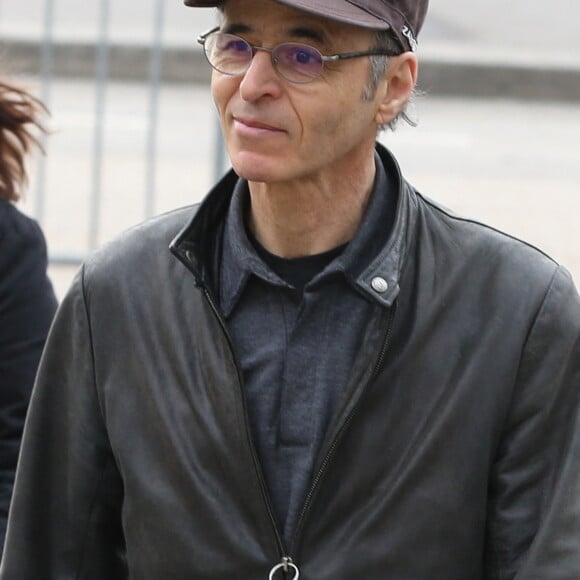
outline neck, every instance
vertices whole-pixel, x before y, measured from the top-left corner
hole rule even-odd
[[[289,183],[269,183],[249,182],[251,204],[248,217],[248,225],[259,243],[272,254],[287,258],[292,258],[323,253],[348,242],[353,238],[361,222],[371,194],[376,170],[373,156],[370,156],[369,161],[347,176],[341,175],[325,179],[307,180]]]

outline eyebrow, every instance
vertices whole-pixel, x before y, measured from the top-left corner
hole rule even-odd
[[[251,27],[241,23],[231,23],[225,25],[220,29],[225,33],[237,35],[241,33],[247,33],[251,32]]]
[[[299,38],[303,39],[312,40],[320,44],[325,44],[327,40],[326,34],[320,29],[316,28],[299,26],[301,27],[296,27],[289,30],[289,36],[295,38]]]
[[[324,45],[328,43],[327,36],[322,29],[304,26],[298,26],[289,29],[285,35],[292,39],[300,39],[313,41],[321,45]],[[252,32],[252,27],[242,23],[231,22],[223,26],[222,31],[229,34],[239,35],[242,34],[248,34]]]

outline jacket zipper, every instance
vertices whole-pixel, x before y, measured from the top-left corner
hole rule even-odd
[[[293,537],[291,545],[290,555],[294,555],[298,545],[298,540],[301,533],[307,515],[310,510],[314,495],[332,459],[341,440],[357,412],[359,407],[360,401],[366,389],[382,368],[386,354],[389,348],[392,334],[392,328],[396,310],[396,301],[389,311],[389,315],[387,321],[387,328],[384,337],[382,346],[378,356],[373,370],[357,402],[344,421],[340,429],[334,438],[312,482],[304,502]]]
[[[269,580],[274,580],[274,576],[277,570],[282,569],[285,575],[290,571],[295,575],[289,580],[298,580],[300,573],[291,555],[295,552],[305,519],[311,507],[313,497],[344,434],[358,410],[360,399],[346,418],[328,450],[322,463],[312,482],[301,512],[292,541],[290,553],[286,550],[277,525],[253,440],[250,430],[242,376],[235,354],[231,337],[223,318],[208,288],[192,269],[189,257],[187,255],[188,268],[194,275],[196,284],[202,291],[227,340],[234,361],[243,405],[246,435],[250,446],[252,458],[261,493],[280,553],[280,563],[274,565],[269,574]],[[386,331],[381,349],[373,370],[364,388],[362,393],[381,369],[390,344],[392,329],[392,324],[396,311],[396,301],[389,311]]]
[[[197,280],[197,284],[203,291],[204,295],[226,338],[233,358],[238,379],[238,383],[243,404],[243,409],[245,421],[245,428],[246,434],[250,447],[255,470],[259,483],[260,490],[264,501],[270,522],[272,526],[280,554],[280,561],[286,571],[289,564],[292,564],[292,559],[286,555],[286,551],[275,518],[257,454],[249,426],[249,420],[247,414],[246,400],[244,391],[242,374],[236,359],[232,340],[229,332],[221,314],[218,309],[210,292],[206,286],[201,281]]]

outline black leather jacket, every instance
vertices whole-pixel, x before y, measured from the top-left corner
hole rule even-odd
[[[240,372],[210,285],[214,247],[236,176],[229,174],[210,195],[183,232],[169,245],[193,210],[181,210],[159,217],[125,234],[87,260],[60,309],[42,363],[27,425],[0,579],[5,580],[267,580],[271,570],[287,556],[299,568],[301,580],[578,580],[580,576],[580,426],[578,415],[580,384],[580,301],[568,273],[533,247],[477,223],[458,218],[419,195],[401,178],[393,158],[380,149],[388,174],[399,180],[399,204],[393,235],[381,256],[391,307],[370,324],[349,388],[349,396],[330,428],[292,546],[284,546],[276,529],[248,427]],[[271,574],[275,580],[284,577],[282,567]],[[297,578],[291,565],[285,578]]]

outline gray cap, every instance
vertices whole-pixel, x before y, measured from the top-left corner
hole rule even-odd
[[[274,0],[280,3],[314,14],[340,22],[375,30],[391,30],[394,35],[405,49],[415,51],[417,47],[417,37],[423,25],[428,8],[429,0]],[[183,0],[187,6],[198,7],[214,7],[220,5],[224,1],[198,0]]]

